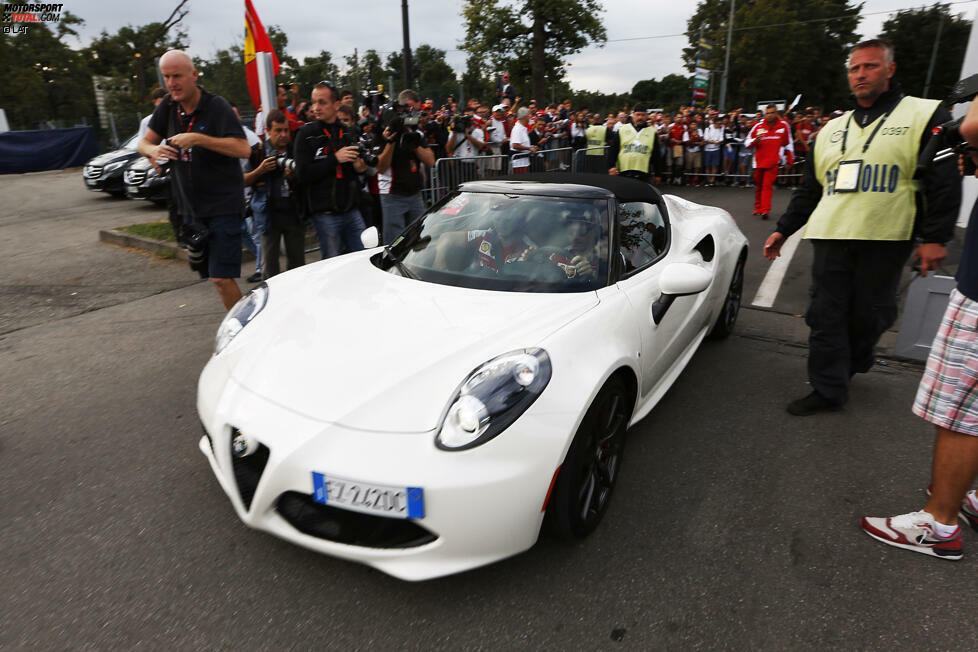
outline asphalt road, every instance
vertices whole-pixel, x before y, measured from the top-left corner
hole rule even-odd
[[[773,311],[743,310],[735,337],[703,346],[678,382],[649,417],[632,429],[620,484],[609,513],[593,537],[571,546],[544,539],[523,555],[471,572],[423,583],[403,583],[366,567],[318,555],[246,528],[239,522],[196,447],[200,431],[194,411],[196,378],[208,357],[222,312],[214,290],[179,263],[96,242],[98,229],[165,217],[150,206],[88,194],[77,171],[0,178],[0,366],[3,392],[0,402],[0,648],[354,649],[671,649],[974,648],[975,553],[953,564],[880,545],[859,531],[857,521],[863,514],[892,515],[921,507],[929,477],[931,429],[908,411],[921,368],[892,361],[857,379],[846,411],[805,419],[786,416],[784,403],[806,392],[804,330],[800,317],[808,274],[803,246]],[[758,253],[771,225],[750,217],[749,190],[692,189],[682,195],[731,209],[752,241],[746,293],[751,296],[767,266]],[[966,549],[978,549],[978,534],[965,532]],[[778,191],[775,208],[784,207],[788,193]]]

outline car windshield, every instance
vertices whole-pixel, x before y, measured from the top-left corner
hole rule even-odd
[[[391,246],[392,256],[401,263],[390,271],[424,281],[470,288],[524,292],[576,292],[594,290],[607,284],[609,219],[608,200],[474,192],[460,192],[446,198],[405,231]]]
[[[134,150],[138,149],[139,137],[138,133],[130,137],[127,141],[126,140],[120,149],[125,149]]]

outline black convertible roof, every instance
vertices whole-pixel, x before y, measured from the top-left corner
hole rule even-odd
[[[461,185],[459,189],[474,192],[490,192],[586,198],[606,197],[612,195],[621,201],[639,201],[651,203],[661,203],[661,194],[652,185],[631,178],[611,175],[582,173],[551,172],[503,176],[489,180],[468,182]]]

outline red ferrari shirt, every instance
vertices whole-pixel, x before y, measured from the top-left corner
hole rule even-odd
[[[778,167],[782,148],[791,146],[790,126],[784,120],[778,120],[772,126],[763,120],[754,125],[745,141],[746,146],[754,149],[754,168],[769,168]]]

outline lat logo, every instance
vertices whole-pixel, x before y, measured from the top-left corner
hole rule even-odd
[[[329,149],[327,145],[316,149],[314,157],[317,160],[328,157],[329,153]]]

